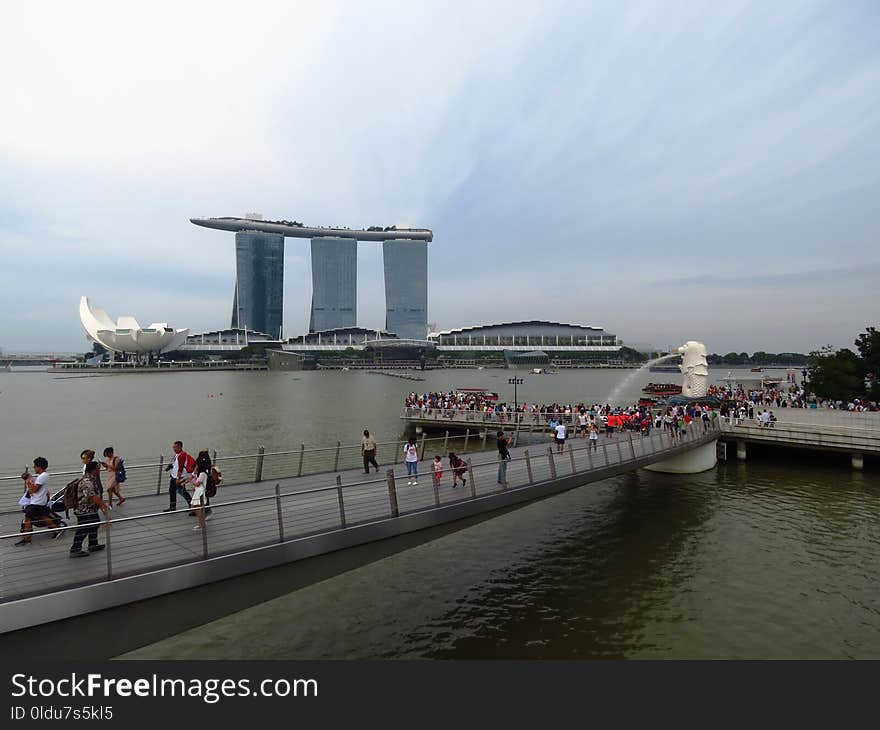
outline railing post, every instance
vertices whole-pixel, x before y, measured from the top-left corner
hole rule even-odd
[[[586,450],[589,470],[593,470],[594,466],[592,455],[592,446],[593,442],[590,440],[588,440],[588,444]]]
[[[297,472],[297,477],[300,477],[302,474],[303,461],[304,453],[304,443],[301,443],[301,447],[299,456],[299,460]]]
[[[467,463],[468,472],[470,481],[471,493],[471,498],[476,498],[476,493],[474,476],[472,466],[472,462],[469,458],[466,463]]]
[[[442,453],[445,455],[448,453],[448,447],[447,449],[448,444],[449,432],[450,431],[446,430],[445,433],[443,449]]]
[[[337,494],[340,517],[340,523],[342,528],[346,528],[346,520],[345,516],[343,494],[341,476],[337,474],[336,478]]]
[[[204,518],[204,506],[199,508],[202,512],[201,530],[203,547],[203,559],[206,560],[208,559],[208,550],[207,527],[207,523]]]
[[[624,462],[623,461],[621,442],[618,439],[617,444],[617,450],[619,458],[620,463]]]
[[[550,470],[552,479],[557,479],[557,474],[555,462],[553,455],[552,447],[547,447],[547,453]]]
[[[533,484],[534,482],[532,468],[528,449],[526,449],[524,453],[529,484]]]
[[[106,557],[107,565],[107,580],[111,581],[113,577],[112,572],[111,545],[111,533],[110,526],[111,518],[108,510],[105,515],[105,531],[106,529],[105,538],[106,549],[107,559]]]
[[[160,454],[159,460],[159,464],[157,482],[157,496],[161,494],[162,479],[163,475],[164,465],[164,456]]]
[[[464,442],[463,449],[463,453],[466,453],[469,437],[470,429],[466,429],[465,441]]]
[[[279,543],[283,543],[284,541],[283,521],[281,505],[280,487],[280,483],[276,483],[275,490],[275,496],[279,535]]]
[[[518,411],[515,415],[516,419],[516,428],[514,433],[513,444],[515,448],[518,444],[518,436],[520,428],[520,420]]]
[[[435,506],[440,507],[439,480],[433,472],[433,466],[431,475],[433,486]]]
[[[422,461],[424,460],[424,455],[426,443],[426,432],[423,431],[422,436],[420,452],[420,456],[419,460]]]
[[[262,482],[262,476],[263,464],[265,449],[264,445],[258,448],[257,462],[256,460],[255,476],[254,481],[257,482]]]
[[[387,471],[387,479],[391,516],[394,517],[399,517],[399,511],[396,492],[395,478],[392,468]]]
[[[216,464],[217,460],[217,452],[215,448],[212,453],[212,464]]]
[[[341,446],[341,442],[337,440],[337,445],[335,455],[333,471],[335,472],[338,471],[338,466]]]
[[[636,458],[636,457],[632,435],[632,431],[630,429],[627,433],[628,435],[629,443],[631,450],[633,460],[637,459]]]
[[[576,466],[575,459],[573,451],[571,444],[569,444],[568,447],[572,471],[573,474],[577,472],[577,468]]]

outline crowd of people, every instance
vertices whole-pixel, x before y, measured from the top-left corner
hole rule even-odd
[[[77,523],[69,557],[82,558],[105,548],[98,538],[100,512],[106,516],[112,508],[115,496],[117,509],[127,502],[120,487],[127,479],[124,460],[118,456],[111,445],[103,450],[104,460],[96,461],[94,449],[81,450],[82,474],[53,495],[51,490],[48,459],[41,456],[33,460],[33,474],[26,470],[21,476],[25,490],[18,502],[24,513],[21,528],[22,537],[15,546],[30,546],[34,526],[41,526],[53,530],[52,539],[60,538],[68,532],[59,528],[67,527],[60,513],[73,511]],[[210,498],[222,480],[222,474],[213,466],[207,449],[201,450],[195,458],[185,452],[181,441],[175,441],[172,447],[174,455],[164,469],[169,472],[169,507],[164,512],[176,511],[177,496],[182,496],[198,523],[191,528],[195,531],[204,529],[205,520],[211,516]],[[88,549],[82,549],[85,542]]]

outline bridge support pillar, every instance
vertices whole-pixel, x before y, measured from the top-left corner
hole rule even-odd
[[[675,455],[666,460],[643,467],[650,471],[665,473],[686,474],[702,472],[714,468],[716,461],[716,441],[712,441],[689,451]]]
[[[738,460],[743,461],[747,460],[747,453],[746,442],[743,440],[736,440],[736,455]]]
[[[851,454],[851,464],[853,469],[858,470],[863,470],[864,466],[864,459],[863,454],[855,452]]]

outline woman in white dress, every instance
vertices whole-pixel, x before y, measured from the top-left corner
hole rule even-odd
[[[207,504],[207,490],[209,477],[211,473],[211,462],[209,454],[207,450],[201,450],[196,460],[196,467],[193,474],[187,480],[193,487],[193,493],[191,501],[191,507],[195,514],[198,520],[198,524],[193,527],[193,531],[203,530],[206,517],[205,508]]]

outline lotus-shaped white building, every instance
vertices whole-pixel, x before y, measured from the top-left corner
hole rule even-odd
[[[90,340],[96,342],[109,350],[123,353],[146,354],[176,349],[184,343],[189,333],[189,329],[173,329],[168,327],[166,323],[154,323],[143,329],[133,316],[121,316],[115,324],[103,309],[98,308],[92,309],[86,296],[80,299],[79,313],[81,322]]]

